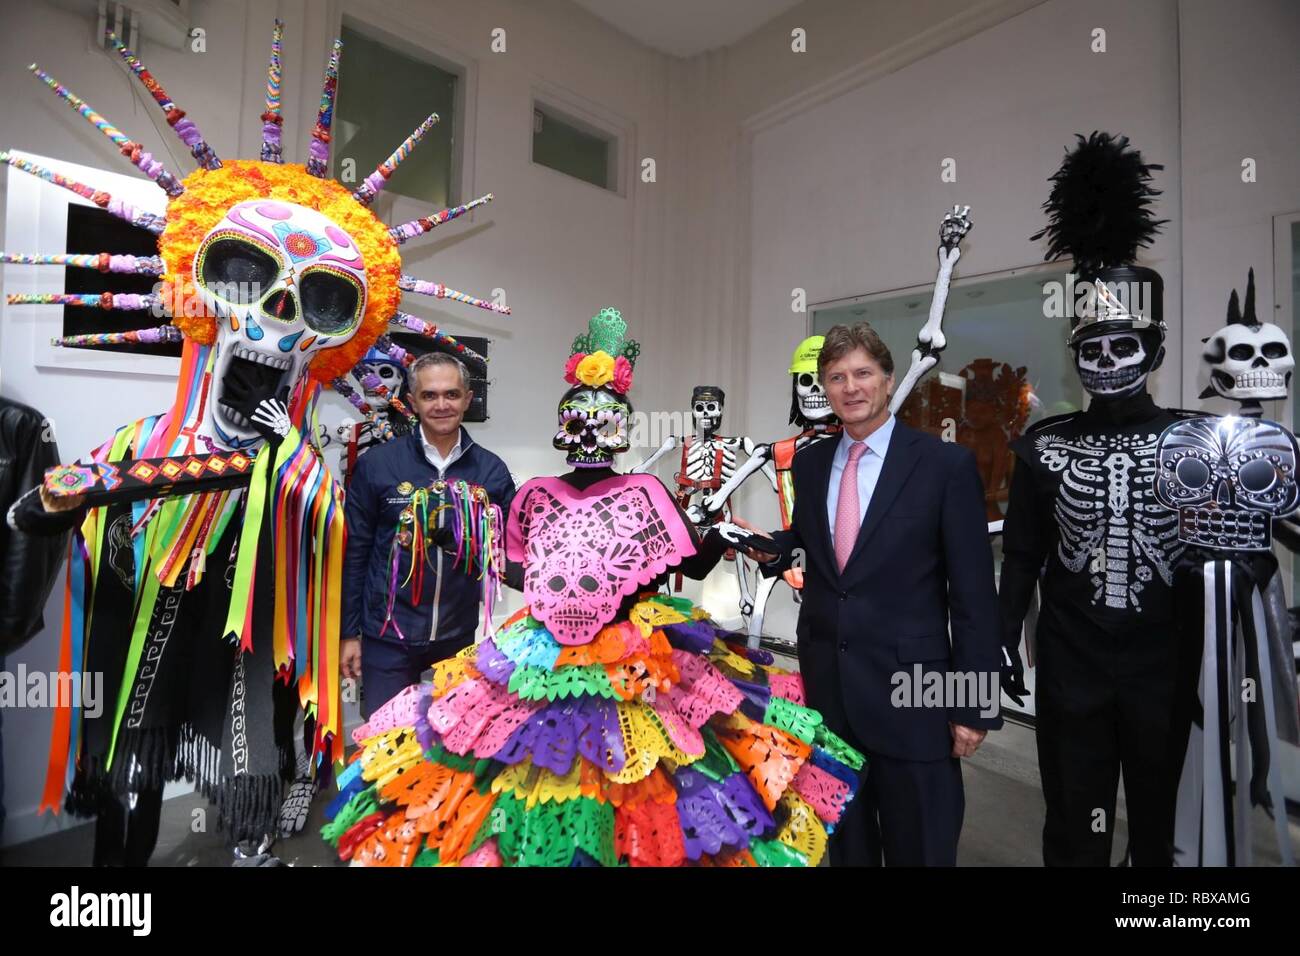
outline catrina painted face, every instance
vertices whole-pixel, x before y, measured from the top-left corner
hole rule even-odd
[[[630,446],[629,432],[632,409],[626,398],[608,389],[578,385],[566,392],[559,405],[559,428],[553,442],[554,447],[567,453],[566,462],[574,467],[605,467],[611,465],[615,455],[627,451]]]

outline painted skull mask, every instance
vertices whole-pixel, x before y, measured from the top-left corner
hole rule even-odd
[[[817,375],[811,372],[803,372],[792,375],[792,403],[791,422],[806,425],[829,423],[834,420],[834,413],[823,386]]]
[[[626,398],[607,388],[578,385],[566,392],[559,405],[559,428],[553,440],[554,447],[567,453],[566,462],[575,467],[606,467],[612,464],[615,455],[627,451],[630,446],[629,430],[632,407]]]
[[[402,397],[407,393],[407,378],[404,366],[375,349],[370,349],[357,370],[362,383],[366,400],[371,403],[386,404],[389,395]],[[374,386],[382,386],[388,391],[386,395]]]
[[[691,412],[696,433],[705,438],[713,437],[721,425],[724,407],[725,397],[721,389],[713,386],[698,386],[693,390]]]
[[[1129,395],[1143,388],[1147,378],[1163,359],[1163,346],[1158,342],[1153,342],[1140,331],[1120,331],[1086,337],[1073,344],[1076,369],[1085,390],[1094,396],[1108,398]]]
[[[224,449],[246,448],[262,440],[245,413],[259,401],[295,389],[315,355],[325,349],[341,346],[356,334],[367,306],[367,285],[363,257],[354,239],[322,213],[292,203],[270,199],[245,202],[233,206],[203,240],[195,257],[193,278],[203,305],[217,319],[217,348],[211,390],[206,404],[202,433]]]
[[[1158,441],[1156,495],[1160,503],[1179,512],[1179,537],[1183,542],[1207,548],[1233,550],[1267,550],[1271,545],[1271,520],[1291,514],[1300,502],[1300,490],[1296,478],[1297,459],[1300,455],[1294,435],[1273,421],[1234,416],[1191,419],[1175,423],[1165,430]]]
[[[1203,397],[1215,394],[1238,402],[1285,399],[1288,395],[1289,383],[1295,368],[1295,359],[1285,332],[1274,323],[1230,324],[1215,332],[1207,341],[1202,357],[1209,379],[1209,388]]]

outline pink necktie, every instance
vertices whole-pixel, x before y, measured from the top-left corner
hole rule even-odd
[[[848,458],[841,477],[834,532],[835,555],[839,569],[842,573],[854,549],[861,522],[859,510],[858,473],[859,460],[868,449],[865,442],[855,442],[850,445]]]

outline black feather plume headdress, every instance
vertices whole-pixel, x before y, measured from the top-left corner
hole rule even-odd
[[[1049,245],[1045,261],[1071,255],[1081,276],[1092,277],[1102,270],[1133,264],[1139,248],[1148,245],[1167,221],[1154,219],[1150,206],[1160,191],[1151,187],[1152,171],[1164,169],[1163,165],[1145,163],[1140,152],[1129,147],[1129,137],[1094,131],[1087,139],[1076,133],[1077,142],[1050,181],[1055,185],[1043,208],[1049,217],[1048,225],[1030,239],[1047,238]]]
[[[1070,256],[1084,296],[1071,302],[1069,343],[1072,347],[1092,336],[1122,331],[1139,331],[1153,338],[1153,345],[1164,340],[1163,281],[1155,270],[1134,264],[1139,248],[1149,245],[1167,220],[1155,220],[1150,206],[1161,192],[1151,186],[1152,172],[1164,166],[1146,163],[1127,137],[1095,131],[1086,138],[1076,133],[1076,145],[1067,151],[1059,170],[1051,177],[1052,191],[1042,208],[1049,214],[1046,227],[1030,238],[1049,240],[1045,261]]]

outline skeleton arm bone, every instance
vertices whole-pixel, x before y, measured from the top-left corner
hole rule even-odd
[[[761,469],[768,478],[774,492],[779,490],[775,470],[770,459],[764,462]],[[742,447],[747,456],[751,458],[755,455],[756,451],[759,447],[750,437],[744,436],[741,440]]]
[[[947,346],[942,325],[953,268],[961,256],[960,241],[970,229],[969,206],[961,208],[954,206],[953,211],[947,214],[941,224],[941,244],[937,253],[939,266],[928,318],[917,334],[917,346],[913,351],[910,365],[902,380],[896,388],[890,402],[890,412],[896,414],[909,396],[916,383],[937,364],[939,353]]]
[[[670,435],[661,445],[656,451],[638,465],[630,469],[630,473],[649,473],[653,468],[656,462],[670,450],[676,447],[680,440],[677,436]]]
[[[762,468],[770,454],[770,445],[759,445],[748,459],[722,487],[712,494],[704,498],[703,504],[706,514],[711,514],[719,511],[750,475]]]

